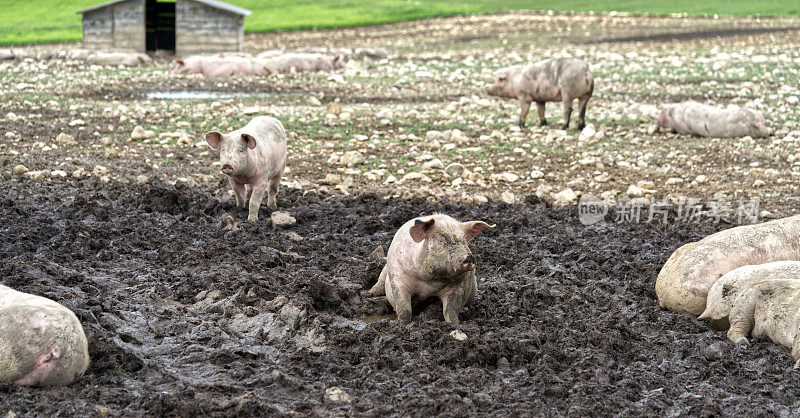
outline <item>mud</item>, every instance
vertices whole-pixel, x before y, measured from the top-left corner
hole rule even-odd
[[[0,208],[0,281],[15,288],[51,298],[74,310],[86,328],[92,362],[84,378],[69,387],[54,389],[0,387],[0,414],[97,416],[118,415],[422,415],[627,415],[796,414],[800,398],[800,377],[793,371],[789,351],[763,338],[744,351],[727,344],[724,333],[712,331],[694,319],[658,309],[653,284],[660,266],[675,248],[726,226],[709,224],[615,224],[587,227],[579,224],[574,207],[559,211],[531,196],[517,207],[495,202],[478,206],[385,198],[365,193],[351,198],[283,189],[277,204],[297,218],[297,225],[275,230],[267,223],[247,224],[243,211],[235,214],[232,199],[219,200],[210,189],[152,182],[137,186],[91,180],[38,183],[32,188],[27,180],[3,180]],[[454,339],[437,303],[418,307],[421,312],[406,329],[397,326],[385,301],[369,298],[365,291],[377,279],[381,264],[369,254],[379,245],[387,248],[396,229],[409,218],[441,211],[462,219],[483,219],[498,226],[471,241],[478,263],[479,291],[475,301],[460,314],[465,341]],[[325,401],[325,390],[335,385],[351,395],[351,404]],[[221,231],[218,220],[233,212],[242,230]]]

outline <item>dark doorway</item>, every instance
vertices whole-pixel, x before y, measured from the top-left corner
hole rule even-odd
[[[176,6],[175,2],[164,2],[153,0],[146,0],[146,11],[145,15],[146,25],[146,48],[148,52],[167,51],[171,53],[175,52],[175,15]]]

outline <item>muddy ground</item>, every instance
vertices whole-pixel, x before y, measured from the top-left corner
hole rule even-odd
[[[613,210],[600,225],[583,226],[575,206],[553,207],[554,193],[568,188],[614,200],[638,196],[628,187],[644,180],[644,198],[699,197],[707,211],[710,200],[762,199],[763,217],[795,214],[800,180],[800,119],[792,109],[799,93],[797,19],[650,17],[623,15],[551,15],[540,13],[440,19],[374,27],[247,36],[247,49],[253,52],[273,47],[376,45],[390,50],[388,60],[355,63],[342,73],[216,79],[170,74],[168,61],[137,69],[91,67],[59,60],[0,62],[0,283],[55,299],[74,310],[86,328],[92,362],[85,376],[70,387],[54,389],[0,387],[0,414],[105,416],[294,415],[797,415],[800,411],[800,382],[788,349],[761,338],[742,351],[695,319],[660,310],[653,294],[656,274],[674,249],[736,222],[681,223],[673,210],[669,224],[616,222]],[[461,313],[462,342],[442,320],[440,304],[420,305],[410,327],[398,327],[386,302],[365,296],[383,266],[369,254],[378,246],[387,248],[395,230],[410,218],[436,212],[498,225],[470,243],[478,262],[478,298]],[[264,206],[257,225],[235,212],[227,184],[213,164],[217,157],[199,142],[205,130],[231,128],[262,112],[280,117],[289,132],[289,168],[277,204],[298,220],[286,229],[272,229]],[[597,135],[537,127],[515,130],[516,104],[482,95],[495,68],[543,56],[567,54],[590,60],[600,87],[587,113]],[[752,106],[764,113],[777,135],[761,139],[696,139],[655,130],[644,107],[687,98]],[[191,100],[150,100],[144,94],[153,91],[247,93],[256,96]],[[451,149],[446,138],[428,140],[428,130],[464,132]],[[219,219],[234,213],[241,230],[222,230]],[[347,165],[337,159],[352,150],[363,154],[363,162]],[[332,402],[325,391],[335,387],[347,393],[350,401]],[[153,138],[131,140],[135,124],[155,132]],[[461,176],[425,163],[463,164]],[[47,176],[15,175],[18,164]],[[550,105],[547,119],[559,122],[559,105]],[[410,172],[421,172],[423,180],[401,180]],[[386,109],[395,114],[384,121],[375,115]]]
[[[369,194],[346,198],[288,190],[278,201],[299,220],[288,229],[273,229],[268,223],[246,224],[245,213],[236,214],[241,231],[221,231],[218,222],[225,213],[235,213],[232,201],[212,198],[207,190],[155,182],[134,186],[83,179],[36,188],[5,182],[0,214],[3,221],[0,250],[0,277],[11,287],[57,299],[76,312],[85,327],[90,343],[91,367],[79,382],[61,389],[1,388],[0,410],[33,415],[333,415],[337,414],[396,415],[532,414],[541,415],[677,415],[795,413],[800,397],[800,377],[793,369],[789,350],[761,338],[744,352],[727,343],[723,333],[711,331],[694,319],[659,310],[652,287],[659,268],[675,248],[726,226],[709,224],[615,224],[610,214],[605,225],[583,227],[574,208],[558,210],[532,196],[520,205],[489,203],[478,206],[386,198]],[[390,318],[366,323],[361,318],[389,313],[385,302],[367,297],[364,291],[377,279],[381,264],[368,256],[379,244],[387,248],[394,231],[409,218],[438,211],[462,219],[481,219],[498,225],[470,244],[478,260],[479,294],[461,316],[465,341],[454,340],[437,304],[429,306],[405,329]],[[325,403],[324,392],[337,386],[350,395],[350,404]]]

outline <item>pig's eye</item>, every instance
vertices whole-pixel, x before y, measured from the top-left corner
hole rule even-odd
[[[238,147],[238,151],[240,154],[244,153],[244,149],[245,148],[241,147],[239,149]]]

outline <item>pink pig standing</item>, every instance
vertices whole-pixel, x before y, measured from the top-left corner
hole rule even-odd
[[[422,300],[435,296],[441,299],[445,321],[455,326],[459,323],[458,314],[464,306],[471,302],[477,290],[477,284],[475,274],[475,259],[466,243],[479,233],[493,227],[481,221],[460,222],[447,215],[436,214],[409,220],[397,231],[388,250],[386,262],[378,281],[368,292],[372,295],[385,295],[397,314],[400,324],[405,325],[410,322],[412,315],[411,300],[415,298]]]
[[[248,221],[254,222],[258,221],[258,211],[266,191],[268,199],[268,208],[277,209],[276,199],[280,180],[286,164],[287,140],[284,128],[278,119],[266,116],[260,116],[255,118],[242,128],[224,135],[216,131],[206,132],[205,139],[212,148],[220,150],[220,162],[222,173],[227,176],[235,194],[237,207],[242,208],[249,202],[249,212]]]

